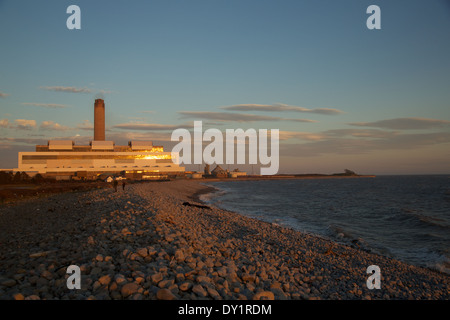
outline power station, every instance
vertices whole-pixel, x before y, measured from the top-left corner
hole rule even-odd
[[[96,99],[94,105],[94,138],[89,145],[76,145],[74,141],[68,140],[49,140],[46,145],[36,145],[36,152],[18,152],[18,167],[14,171],[23,171],[32,176],[38,173],[48,177],[52,177],[59,180],[69,180],[73,179],[84,180],[90,180],[109,175],[121,175],[130,179],[156,179],[173,176],[184,175],[186,168],[179,166],[179,158],[177,153],[165,152],[162,146],[153,146],[152,141],[129,141],[127,145],[116,146],[114,142],[105,140],[105,104],[103,99]]]

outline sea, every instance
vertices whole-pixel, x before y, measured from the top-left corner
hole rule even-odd
[[[410,264],[429,268],[450,274],[450,175],[412,175],[410,176],[385,176],[350,178],[262,180],[236,180],[212,182],[206,184],[214,187],[216,191],[201,196],[201,200],[215,206],[261,220],[310,234],[317,235],[344,244],[358,244],[362,249],[400,260]]]

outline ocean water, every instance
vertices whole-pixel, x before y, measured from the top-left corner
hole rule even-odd
[[[216,206],[248,216],[294,229],[300,231],[322,236],[344,244],[356,243],[362,248],[412,264],[426,267],[450,274],[450,175],[437,175],[433,176],[379,176],[372,178],[328,179],[265,180],[253,181],[224,181],[207,183],[219,190],[214,193],[203,195],[202,200]]]

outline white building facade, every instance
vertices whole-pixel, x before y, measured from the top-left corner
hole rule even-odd
[[[164,151],[162,146],[153,146],[151,141],[130,141],[128,146],[115,146],[113,141],[93,141],[87,146],[76,146],[71,140],[50,140],[47,145],[36,145],[36,152],[18,152],[18,168],[14,171],[23,171],[32,176],[38,173],[50,177],[58,179],[94,179],[103,174],[111,174],[120,175],[131,178],[142,179],[184,174],[185,168],[180,166],[177,154]]]

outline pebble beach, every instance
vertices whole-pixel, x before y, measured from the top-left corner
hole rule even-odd
[[[39,198],[31,198],[0,206],[0,299],[31,300],[75,299],[80,300],[148,300],[342,300],[446,300],[450,298],[449,275],[425,268],[418,267],[362,250],[358,245],[345,246],[317,236],[303,233],[201,203],[198,199],[198,195],[212,190],[199,181],[189,180],[131,183],[123,190],[120,185],[116,193],[112,187],[86,191],[61,193]],[[81,289],[67,289],[67,270],[69,265],[78,265],[81,271]],[[366,283],[368,276],[366,269],[372,265],[380,266],[381,273],[381,289],[368,289]]]

